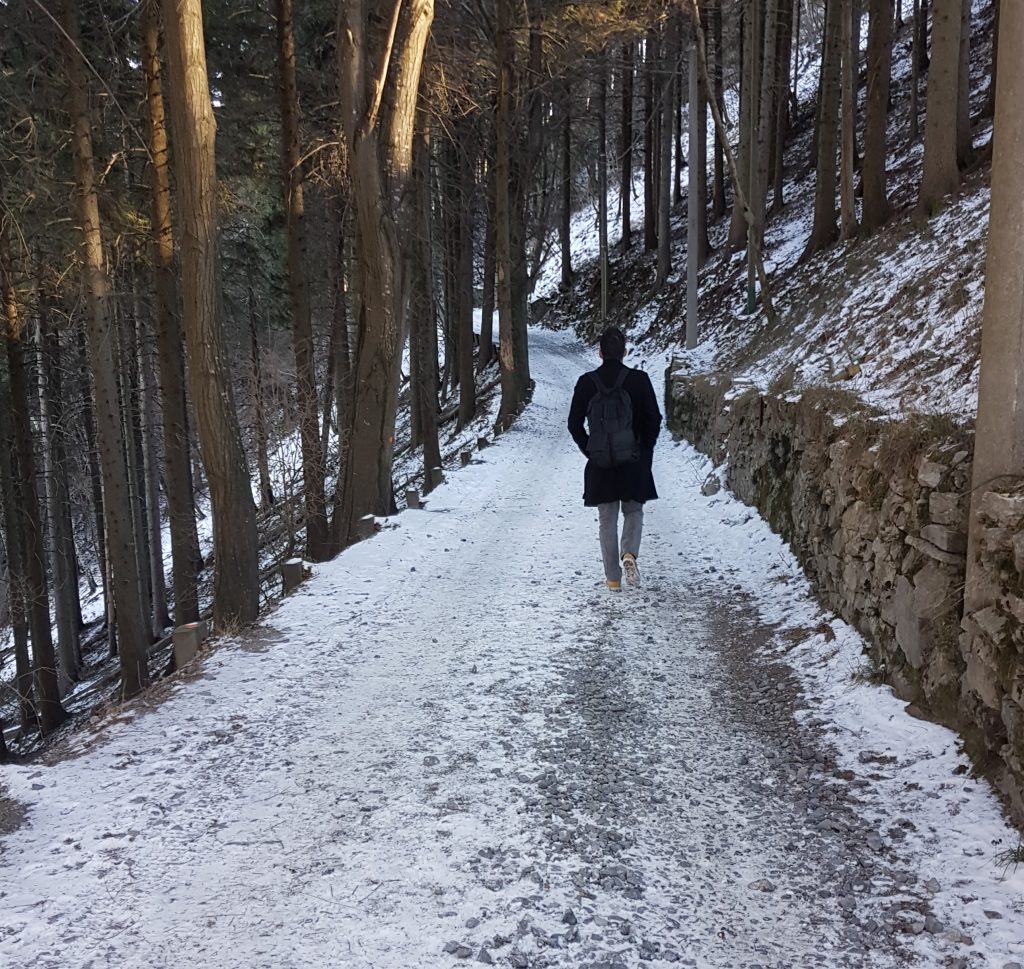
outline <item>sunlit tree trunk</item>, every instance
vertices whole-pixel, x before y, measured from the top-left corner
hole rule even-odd
[[[218,229],[215,148],[216,128],[208,81],[200,0],[164,0],[163,8],[170,73],[171,112],[174,135],[178,204],[183,230],[182,255],[182,285],[184,293],[184,327],[189,355],[189,381],[203,463],[210,491],[214,530],[214,625],[221,629],[253,621],[259,613],[259,579],[256,513],[227,364],[222,321],[217,236]]]
[[[116,331],[111,318],[111,295],[103,244],[87,97],[85,69],[80,58],[77,0],[65,0],[66,62],[72,120],[77,217],[82,237],[80,254],[85,286],[90,364],[95,387],[97,432],[105,514],[106,546],[116,622],[123,694],[130,697],[149,683],[147,652],[149,633],[140,594],[140,579],[131,514],[131,493],[125,456],[127,449],[120,422],[115,363]]]
[[[863,205],[862,232],[872,234],[887,221],[891,210],[887,188],[887,128],[893,40],[893,0],[870,0],[867,69],[866,122],[862,171],[863,185]]]

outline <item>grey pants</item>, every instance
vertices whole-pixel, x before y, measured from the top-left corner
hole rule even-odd
[[[643,503],[631,501],[621,502],[623,525],[620,545],[618,530],[618,522],[620,501],[598,504],[601,549],[606,579],[612,581],[621,581],[622,576],[621,563],[621,556],[628,553],[638,558],[642,535],[643,521]]]

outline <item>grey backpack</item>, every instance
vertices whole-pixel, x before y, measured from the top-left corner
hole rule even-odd
[[[612,387],[606,387],[594,371],[590,375],[598,391],[588,403],[587,416],[589,434],[588,455],[597,467],[608,469],[637,462],[640,457],[640,450],[633,424],[632,400],[623,385],[630,370],[624,366]]]

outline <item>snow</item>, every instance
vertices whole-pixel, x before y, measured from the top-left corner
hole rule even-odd
[[[856,682],[864,644],[849,627],[818,609],[790,552],[752,512],[725,494],[705,499],[698,490],[709,466],[686,445],[663,441],[655,467],[662,499],[649,506],[642,562],[646,586],[614,598],[602,590],[594,517],[580,502],[582,463],[563,427],[573,380],[594,361],[566,334],[531,332],[535,400],[516,426],[430,498],[425,511],[404,513],[317,573],[248,634],[219,644],[163,690],[117,710],[52,762],[2,768],[0,785],[28,810],[26,823],[0,843],[0,965],[15,967],[443,967],[459,964],[445,945],[464,944],[473,959],[485,944],[497,964],[578,967],[665,963],[670,953],[696,966],[899,966],[908,955],[936,967],[955,957],[995,967],[1017,957],[1024,934],[1024,870],[1002,870],[995,857],[1018,842],[987,786],[966,774],[952,733],[910,717],[890,691]],[[759,717],[747,694],[777,667],[802,684],[801,727]],[[857,821],[848,835],[818,831],[805,798],[842,784],[827,766],[829,757],[857,777],[829,815]],[[782,763],[772,730],[823,756],[801,773]],[[843,914],[838,881],[861,869],[872,877],[855,888],[859,927]],[[942,933],[887,933],[884,924],[911,924],[926,907],[945,924]],[[877,831],[887,844],[877,859],[861,845],[864,830]],[[651,358],[648,369],[659,382],[664,359]]]

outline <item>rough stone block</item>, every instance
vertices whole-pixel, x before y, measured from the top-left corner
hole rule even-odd
[[[966,657],[966,665],[963,680],[963,689],[974,693],[982,703],[991,710],[1000,711],[1003,692],[994,669],[992,648],[980,635],[972,638],[970,650]]]
[[[1019,574],[1024,574],[1024,531],[1013,534],[1012,545],[1015,569]]]
[[[900,576],[891,606],[892,612],[896,620],[896,638],[897,644],[913,668],[920,670],[924,665],[926,643],[922,628],[922,624],[915,608],[913,587],[906,576]]]
[[[914,577],[914,612],[919,618],[931,621],[939,619],[956,611],[958,604],[958,596],[954,586],[960,581],[959,577],[955,577],[948,569],[935,562],[928,562]]]
[[[1006,495],[995,492],[985,492],[978,501],[978,513],[997,526],[1016,528],[1024,519],[1024,495]]]
[[[172,644],[176,668],[180,670],[194,658],[208,634],[205,620],[176,627],[172,633]]]
[[[419,492],[417,489],[406,489],[406,507],[411,510],[417,510],[422,508],[422,504]]]
[[[477,449],[482,450],[490,446],[490,440],[486,437],[479,437],[477,440]]]
[[[978,627],[982,631],[995,643],[999,643],[1003,638],[1007,624],[1007,619],[996,606],[989,606],[971,614],[971,618]]]
[[[965,563],[965,556],[944,551],[928,541],[908,534],[905,540],[907,544],[929,558],[959,568],[963,568]]]
[[[461,463],[463,467],[464,467],[470,464],[473,456],[471,451],[464,451],[460,453]]]
[[[283,594],[288,595],[302,583],[304,577],[303,570],[303,563],[302,559],[296,558],[287,560],[281,566],[283,586]]]
[[[934,523],[959,528],[964,526],[966,518],[966,506],[962,495],[953,493],[932,492],[928,498],[930,520]]]
[[[940,484],[948,469],[945,465],[923,458],[918,466],[917,481],[922,487],[933,488],[937,488]]]
[[[967,537],[964,532],[939,524],[931,524],[921,529],[921,538],[944,551],[959,555],[966,555],[967,545]]]

